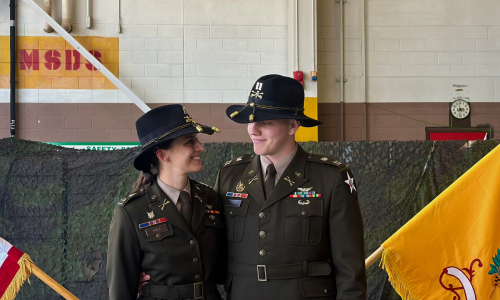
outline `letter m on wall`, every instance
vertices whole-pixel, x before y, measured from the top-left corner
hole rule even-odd
[[[32,50],[31,53],[28,53],[28,50],[19,50],[19,58],[20,70],[25,70],[30,69],[35,70],[39,70],[39,50]]]

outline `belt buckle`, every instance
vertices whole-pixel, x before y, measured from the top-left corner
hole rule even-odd
[[[203,288],[203,282],[197,282],[199,283],[194,283],[194,299],[202,299],[204,297]],[[197,295],[197,285],[200,286],[201,286],[201,295]]]
[[[266,265],[257,265],[257,273],[258,281],[267,281],[267,270]],[[264,277],[262,278],[261,279],[259,270],[262,269],[263,269]]]

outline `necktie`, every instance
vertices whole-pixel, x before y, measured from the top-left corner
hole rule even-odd
[[[191,199],[189,193],[185,191],[181,191],[180,195],[179,196],[179,200],[181,203],[180,213],[185,220],[190,227],[191,223],[192,211],[192,206]]]
[[[274,187],[275,183],[275,176],[277,172],[274,165],[273,164],[269,164],[266,170],[267,176],[264,184],[265,194],[266,199],[269,197]]]

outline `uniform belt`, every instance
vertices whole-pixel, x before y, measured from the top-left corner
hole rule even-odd
[[[303,263],[295,264],[273,265],[255,265],[234,261],[231,262],[230,273],[236,275],[254,278],[256,278],[260,281],[264,281],[276,279],[289,279],[310,276],[325,276],[331,274],[331,266],[327,261],[321,262],[308,262],[304,261]]]
[[[187,298],[202,299],[206,295],[217,291],[216,282],[210,281],[208,282],[201,282],[192,284],[176,285],[169,286],[163,285],[145,284],[141,289],[141,293],[143,297],[155,298],[164,299],[178,299]]]

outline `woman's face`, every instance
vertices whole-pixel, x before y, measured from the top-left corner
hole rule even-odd
[[[161,149],[157,151],[164,151],[163,156],[167,160],[160,159],[160,164],[162,164],[163,168],[167,168],[171,171],[182,174],[192,173],[201,171],[202,167],[200,155],[205,149],[202,144],[198,140],[196,134],[189,134],[174,139],[171,147],[167,150]],[[163,155],[157,152],[157,155]]]

